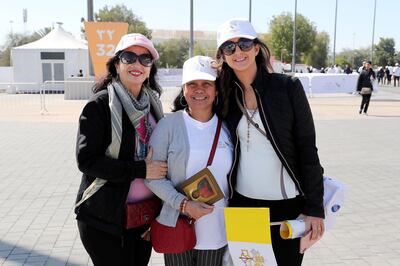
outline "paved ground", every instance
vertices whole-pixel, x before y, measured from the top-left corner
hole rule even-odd
[[[348,186],[348,197],[337,221],[337,226],[327,233],[322,240],[306,253],[303,265],[400,265],[400,137],[400,88],[385,88],[371,100],[369,116],[361,116],[357,113],[360,97],[349,95],[319,95],[310,99],[316,123],[319,152],[326,174],[342,181]],[[75,164],[74,149],[78,115],[84,101],[59,101],[51,98],[48,105],[49,115],[41,116],[36,104],[17,101],[7,106],[2,102],[0,111],[0,265],[92,265],[80,242],[76,227],[73,211],[73,204],[80,179],[80,174]],[[150,265],[157,266],[163,265],[162,255],[154,253]]]

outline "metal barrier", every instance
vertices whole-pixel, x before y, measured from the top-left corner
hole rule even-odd
[[[45,81],[42,85],[40,91],[43,98],[41,108],[41,113],[44,114],[48,113],[47,105],[58,105],[62,104],[64,100],[88,100],[93,93],[92,88],[94,84],[94,79],[85,80],[74,80],[50,81]]]
[[[42,109],[42,96],[40,92],[40,84],[33,82],[20,82],[16,83],[0,83],[0,110],[1,114],[6,116],[14,114],[22,111],[23,110],[27,113],[37,112],[37,111]]]

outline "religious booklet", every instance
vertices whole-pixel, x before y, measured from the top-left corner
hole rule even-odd
[[[224,195],[217,183],[215,178],[208,168],[204,168],[204,169],[200,171],[186,180],[179,186],[179,190],[185,194],[188,198],[190,200],[204,202],[211,205],[223,198],[224,198]]]

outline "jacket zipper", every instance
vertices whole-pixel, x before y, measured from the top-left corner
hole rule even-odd
[[[233,189],[232,182],[231,182],[233,170],[235,166],[237,158],[237,149],[239,141],[239,139],[237,131],[237,126],[235,130],[236,132],[236,142],[235,147],[234,160],[230,171],[228,180],[229,182],[229,186],[231,190],[230,197],[228,198],[232,199],[234,190]]]
[[[279,153],[280,156],[283,160],[288,169],[291,173],[295,182],[297,183],[297,186],[303,196],[304,194],[300,186],[300,184],[285,158],[279,149],[276,143],[272,133],[269,126],[268,121],[267,121],[263,106],[261,103],[261,98],[258,91],[255,88],[254,90],[258,97],[257,102],[260,106],[264,117],[265,123],[267,125],[267,129],[271,137],[272,142],[271,143],[276,149]],[[243,94],[243,91],[240,85],[236,82],[235,83],[241,90]]]

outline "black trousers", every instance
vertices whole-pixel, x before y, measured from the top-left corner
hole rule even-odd
[[[362,99],[361,103],[360,110],[361,111],[365,113],[367,113],[369,105],[370,99],[372,94],[362,94]]]
[[[274,201],[248,198],[235,191],[232,199],[228,206],[233,207],[268,207],[270,210],[270,218],[271,222],[277,222],[287,220],[296,219],[302,212],[304,205],[304,201],[302,197],[297,197],[293,199],[281,200],[272,200]],[[271,237],[273,250],[278,266],[294,266],[302,264],[303,254],[299,254],[300,242],[300,238],[284,240],[280,235],[280,226],[271,226]]]
[[[97,229],[82,222],[78,221],[78,228],[82,242],[92,261],[95,266],[108,266],[112,265],[119,266],[147,266],[151,255],[152,247],[150,242],[143,240],[140,236],[148,228],[145,226],[136,228],[125,231],[123,236],[116,236]]]
[[[164,254],[164,258],[165,266],[222,266],[222,259],[226,249],[226,246],[216,250],[195,250],[195,249],[187,251],[183,253],[175,254]]]

